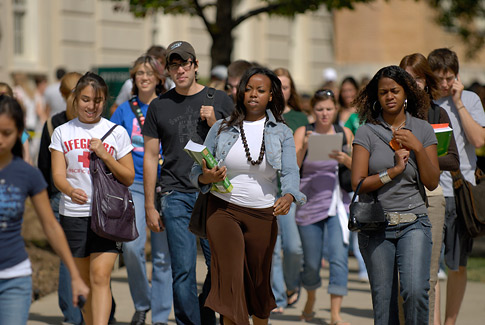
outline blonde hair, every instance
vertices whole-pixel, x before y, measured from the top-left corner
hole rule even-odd
[[[7,83],[1,82],[0,83],[0,95],[4,95],[12,97],[14,97],[12,89]]]
[[[75,118],[77,114],[74,108],[73,101],[74,103],[74,96],[73,91],[77,83],[82,76],[80,73],[74,72],[69,72],[62,77],[59,89],[62,95],[66,102],[66,113],[68,120]]]

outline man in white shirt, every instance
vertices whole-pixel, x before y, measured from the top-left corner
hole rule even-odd
[[[481,148],[485,143],[485,114],[479,97],[475,93],[465,90],[458,73],[459,65],[456,53],[446,48],[432,50],[428,57],[429,64],[440,84],[441,96],[435,103],[444,108],[448,114],[452,125],[460,160],[460,170],[467,181],[475,184],[474,172],[476,167],[476,161],[475,148]],[[445,325],[455,324],[464,295],[467,281],[466,265],[468,257],[471,252],[473,240],[468,234],[462,220],[457,218],[452,179],[449,172],[443,172],[441,176],[440,181],[446,201],[445,220],[445,234],[444,238],[445,250],[445,260],[449,269],[447,285],[447,295],[445,321]]]
[[[57,82],[48,86],[45,91],[44,96],[46,103],[46,116],[50,117],[65,110],[66,108],[66,104],[64,99],[61,94],[59,89],[60,85],[60,81],[65,74],[66,74],[66,70],[63,68],[58,68],[56,71],[56,76]]]

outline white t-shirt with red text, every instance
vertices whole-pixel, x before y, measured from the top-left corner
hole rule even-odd
[[[100,122],[93,124],[82,123],[76,118],[56,128],[53,133],[49,149],[63,152],[66,162],[66,173],[67,181],[75,188],[80,188],[85,191],[88,197],[87,202],[82,205],[74,203],[68,195],[62,194],[59,207],[59,214],[70,217],[84,217],[91,216],[91,205],[92,183],[89,169],[90,155],[89,144],[92,138],[100,138],[106,134],[115,124],[105,118],[101,118]],[[117,160],[125,156],[133,150],[131,140],[126,131],[123,127],[120,126],[115,128],[111,134],[103,141],[104,145],[107,151]]]

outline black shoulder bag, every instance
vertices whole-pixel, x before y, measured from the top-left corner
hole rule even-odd
[[[102,160],[92,151],[90,158],[90,164],[89,168],[92,179],[92,193],[91,206],[92,214],[90,228],[99,236],[118,242],[125,242],[135,240],[139,235],[136,227],[135,218],[135,211],[134,204],[131,193],[127,186],[118,181],[110,171]],[[101,139],[102,143],[118,125],[114,125]]]
[[[207,238],[206,230],[207,212],[207,208],[208,200],[210,193],[210,191],[207,193],[198,192],[198,196],[193,208],[189,225],[189,230],[194,234],[202,238]],[[207,89],[206,97],[204,101],[204,106],[212,106],[214,99],[215,89],[211,87]]]
[[[355,232],[375,232],[384,230],[388,224],[384,211],[380,203],[377,199],[377,195],[375,191],[373,194],[374,202],[355,202],[358,193],[365,178],[364,177],[359,183],[355,191],[349,208],[350,212],[349,214],[348,229]]]

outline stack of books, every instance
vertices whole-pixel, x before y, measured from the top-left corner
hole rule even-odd
[[[445,123],[441,124],[431,124],[434,130],[438,143],[437,147],[438,157],[439,157],[443,156],[447,154],[450,141],[452,134],[452,129],[450,128],[448,123]]]
[[[202,159],[205,159],[207,167],[211,169],[219,165],[218,163],[210,151],[204,145],[198,144],[190,140],[189,141],[184,148],[184,149],[195,162],[202,166]],[[211,190],[216,191],[222,193],[228,193],[232,191],[233,187],[229,180],[228,181],[227,176],[224,180],[213,184]]]

